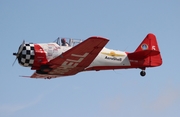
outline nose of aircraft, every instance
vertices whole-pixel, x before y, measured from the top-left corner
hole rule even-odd
[[[32,67],[32,66],[34,62],[34,58],[35,54],[34,49],[34,44],[28,44],[22,43],[24,44],[21,44],[17,53],[13,53],[13,55],[17,57],[19,64],[25,67]]]

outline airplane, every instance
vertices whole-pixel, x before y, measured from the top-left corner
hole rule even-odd
[[[41,78],[48,79],[74,75],[80,72],[89,71],[111,70],[122,69],[126,69],[137,68],[141,69],[140,75],[145,76],[146,74],[145,69],[151,67],[156,67],[162,65],[162,59],[156,38],[155,34],[149,33],[140,44],[134,52],[126,52],[117,50],[109,49],[105,47],[109,40],[103,37],[97,36],[92,36],[85,40],[72,39],[68,38],[58,38],[56,42],[50,43],[42,43],[38,44],[28,43],[23,42],[19,47],[18,52],[13,54],[16,58],[13,64],[18,60],[20,65],[26,67],[31,67],[31,70],[36,70],[31,76],[25,76],[23,77],[36,78]],[[67,39],[70,41],[68,43]]]

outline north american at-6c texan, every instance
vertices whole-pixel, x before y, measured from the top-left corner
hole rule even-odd
[[[145,69],[149,67],[156,67],[162,65],[162,60],[160,52],[156,38],[154,34],[149,33],[137,48],[134,52],[126,52],[110,49],[104,47],[108,42],[109,40],[105,38],[101,37],[95,36],[90,37],[84,41],[76,39],[71,39],[63,38],[57,38],[56,42],[50,43],[42,43],[38,44],[28,43],[23,42],[20,46],[17,53],[13,53],[21,66],[32,68],[30,69],[35,71],[29,78],[43,78],[48,79],[60,77],[65,76],[69,76],[74,75],[80,72],[87,71],[113,70],[120,69],[124,69],[137,68],[141,69],[140,75],[145,76],[146,74]]]

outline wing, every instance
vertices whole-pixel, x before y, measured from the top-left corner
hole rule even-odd
[[[103,48],[107,43],[109,40],[105,38],[99,37],[91,37],[79,44],[67,51],[61,54],[61,55],[50,61],[49,61],[48,65],[52,70],[47,73],[49,74],[42,74],[44,75],[40,77],[43,77],[56,75],[54,76],[62,76],[73,75],[84,70],[84,68],[85,68],[91,64],[91,63]],[[35,78],[39,76],[37,74],[33,74],[31,77],[31,78]]]
[[[33,75],[29,77],[31,78],[46,78],[48,79],[60,77],[62,76],[55,75],[43,74],[39,74],[35,72],[32,74]],[[22,76],[24,77],[28,77],[29,76]]]

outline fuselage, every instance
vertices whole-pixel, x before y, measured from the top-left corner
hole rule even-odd
[[[45,64],[51,60],[59,56],[63,53],[67,51],[73,47],[69,46],[63,46],[59,45],[56,43],[43,43],[39,44],[25,44],[22,51],[21,56],[18,60],[19,60],[19,64],[25,67],[32,67],[32,69],[37,70],[43,64]],[[99,68],[106,70],[107,69],[112,69],[113,66],[115,70],[117,68],[119,68],[122,66],[130,66],[130,62],[127,56],[127,54],[126,52],[110,49],[104,47],[101,51],[88,67],[85,69],[83,70],[100,70]]]

